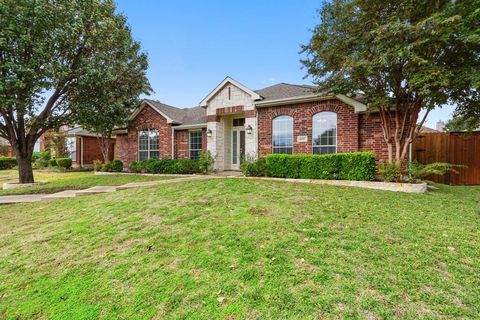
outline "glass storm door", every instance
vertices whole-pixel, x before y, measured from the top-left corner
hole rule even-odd
[[[242,128],[233,128],[232,131],[232,155],[231,160],[232,158],[231,169],[234,170],[239,170],[240,168],[240,163],[245,154],[245,130]]]

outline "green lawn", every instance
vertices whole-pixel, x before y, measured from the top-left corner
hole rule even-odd
[[[480,318],[480,187],[440,187],[438,191],[425,194],[408,194],[362,189],[237,179],[211,179],[133,189],[107,194],[0,207],[0,318],[13,319],[268,319],[392,319]]]
[[[38,186],[19,189],[0,190],[0,196],[5,195],[44,193],[53,193],[69,189],[77,190],[89,188],[95,186],[111,186],[122,185],[131,182],[146,181],[175,178],[173,176],[159,176],[113,175],[94,175],[92,171],[74,172],[64,172],[54,171],[34,170],[34,177],[35,181],[47,181],[47,184]],[[2,170],[0,173],[0,188],[6,181],[18,182],[18,171],[14,170]]]

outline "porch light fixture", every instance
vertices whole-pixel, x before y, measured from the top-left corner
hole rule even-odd
[[[206,132],[207,137],[212,137],[212,130],[210,129],[209,128]]]
[[[247,134],[252,134],[253,130],[254,129],[250,126],[252,125],[248,125],[245,130]]]

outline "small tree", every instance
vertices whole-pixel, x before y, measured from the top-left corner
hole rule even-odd
[[[459,131],[472,132],[470,131],[477,129],[475,128],[480,128],[480,124],[477,119],[465,116],[455,116],[451,119],[446,122],[445,126],[445,130],[451,132]]]
[[[133,41],[124,16],[115,12],[115,6],[112,0],[5,0],[0,3],[0,136],[8,140],[14,149],[18,162],[20,183],[33,182],[33,176],[31,158],[36,140],[48,130],[76,122],[76,107],[80,109],[90,101],[95,101],[102,92],[100,87],[105,81],[121,83],[123,87],[146,82],[145,73],[147,66],[146,54],[141,53],[139,44]],[[127,76],[132,72],[136,77]]]
[[[379,1],[359,0],[337,0],[326,3],[320,10],[321,21],[314,31],[310,43],[302,47],[307,56],[302,62],[321,89],[332,93],[351,94],[362,93],[368,106],[368,112],[379,112],[383,137],[388,147],[389,161],[401,164],[408,154],[409,146],[416,137],[430,110],[448,103],[456,104],[469,109],[478,104],[480,97],[478,92],[480,69],[480,36],[478,32],[480,14],[478,1],[434,1],[392,0]],[[424,116],[419,120],[420,110],[425,110]]]
[[[53,129],[46,132],[43,136],[45,143],[45,149],[49,150],[55,157],[61,158],[66,156],[68,152],[66,142],[66,136],[65,131],[59,128],[60,129]]]

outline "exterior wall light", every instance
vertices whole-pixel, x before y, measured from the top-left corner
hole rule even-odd
[[[252,125],[248,125],[245,130],[247,134],[252,134],[253,130],[254,129],[250,126]]]
[[[207,137],[212,137],[212,130],[210,129],[209,128],[206,132]]]

